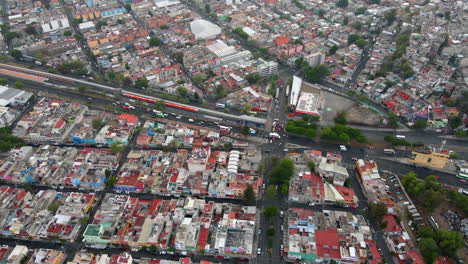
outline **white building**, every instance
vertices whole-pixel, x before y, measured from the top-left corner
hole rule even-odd
[[[304,59],[311,67],[316,66],[324,63],[325,61],[325,55],[322,53],[318,52],[316,53],[312,53],[304,57]]]
[[[267,76],[272,74],[276,74],[278,71],[278,63],[274,61],[271,61],[267,62],[263,60],[261,60],[261,63],[257,66],[257,70],[258,72],[262,77]]]
[[[220,34],[221,34],[221,28],[218,26],[208,21],[202,19],[193,20],[190,24],[191,31],[194,35],[197,40],[200,39],[210,39],[214,38]]]

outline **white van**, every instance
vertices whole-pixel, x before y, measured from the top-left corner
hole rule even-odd
[[[223,109],[227,106],[223,103],[216,103],[216,107],[219,108],[223,108]]]

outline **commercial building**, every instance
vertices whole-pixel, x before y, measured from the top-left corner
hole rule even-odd
[[[301,78],[294,76],[293,81],[291,88],[290,95],[290,105],[295,106],[295,113],[299,115],[315,115],[319,116],[322,103],[321,88],[311,84],[303,82]]]
[[[210,39],[214,38],[220,34],[221,32],[221,28],[214,24],[208,21],[202,19],[198,19],[191,22],[190,23],[190,28],[192,33],[195,37],[195,39]]]
[[[449,159],[449,154],[447,153],[440,153],[429,151],[431,152],[412,152],[412,158],[407,160],[411,163],[422,166],[435,168],[440,169],[444,168]]]

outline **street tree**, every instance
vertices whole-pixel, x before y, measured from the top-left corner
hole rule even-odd
[[[111,149],[110,147],[111,152],[116,153],[122,152],[125,148],[126,147],[119,142],[116,142],[111,145]]]
[[[289,187],[288,184],[282,184],[281,187],[281,194],[283,195],[287,195],[289,191]]]
[[[8,79],[4,78],[0,78],[0,85],[7,85],[8,83]]]
[[[395,112],[391,111],[388,114],[388,123],[391,127],[395,129],[399,127],[399,117]]]
[[[16,80],[13,84],[13,87],[18,89],[22,89],[24,86],[24,82],[19,80],[17,82]]]
[[[278,208],[276,206],[270,205],[268,206],[266,206],[264,210],[264,214],[267,218],[271,218],[277,216],[278,214]]]
[[[158,100],[156,101],[155,102],[154,107],[158,110],[162,111],[163,110],[165,109],[165,104],[163,100]]]
[[[270,185],[266,190],[265,192],[266,196],[267,196],[271,198],[276,197],[277,195],[277,190],[275,186],[274,185]]]
[[[147,80],[146,77],[142,77],[138,79],[137,79],[135,83],[135,86],[139,88],[147,88],[149,84],[148,78]]]
[[[22,58],[23,56],[22,52],[19,50],[15,49],[11,51],[10,54],[13,57],[18,60]]]
[[[373,202],[369,204],[370,217],[377,221],[378,223],[382,223],[383,218],[384,216],[387,212],[387,208],[385,204],[381,202],[376,203],[374,202]]]
[[[250,128],[246,125],[244,125],[241,129],[241,134],[246,135],[248,135]]]
[[[423,129],[427,127],[427,120],[421,119],[417,120],[416,119],[414,126],[415,128],[419,129]]]

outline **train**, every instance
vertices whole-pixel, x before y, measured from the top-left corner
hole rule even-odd
[[[154,97],[122,89],[78,79],[36,70],[28,69],[11,65],[0,63],[0,68],[38,76],[52,80],[73,84],[80,84],[98,88],[99,89],[110,91],[110,94],[117,93],[131,99],[144,101],[150,103],[155,103],[158,99],[164,102],[165,106],[191,112],[201,112],[216,115],[224,119],[230,119],[242,124],[246,124],[250,126],[264,127],[266,123],[266,119],[245,115],[230,114],[214,110],[197,107],[175,102],[161,99]],[[43,81],[42,83],[47,83],[47,81]]]
[[[166,101],[164,101],[164,105],[168,107],[174,108],[186,111],[194,112],[198,112],[199,110],[198,108],[182,104]],[[155,103],[158,99],[151,97],[147,96],[143,96],[139,94],[128,92],[124,92],[123,95],[125,97],[137,100],[139,100],[151,103]]]

